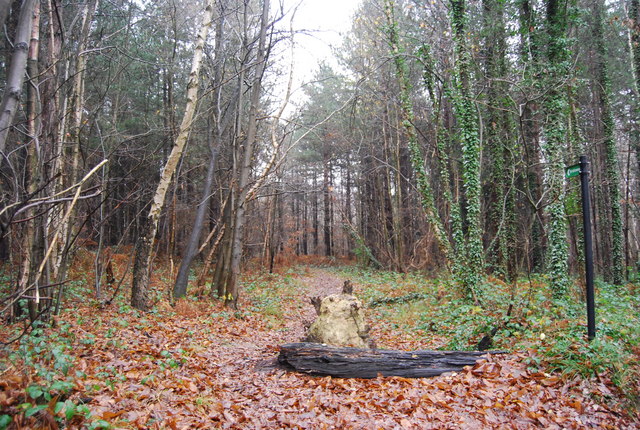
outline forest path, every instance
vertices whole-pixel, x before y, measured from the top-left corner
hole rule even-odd
[[[88,306],[77,309],[67,318],[75,361],[72,366],[79,372],[70,401],[84,400],[96,419],[105,419],[113,428],[166,429],[211,428],[251,429],[339,429],[548,428],[640,428],[623,415],[594,401],[592,395],[607,396],[608,389],[604,384],[531,371],[526,364],[529,353],[489,357],[472,368],[431,378],[411,379],[392,377],[368,379],[348,379],[310,376],[284,370],[274,365],[281,344],[299,341],[305,334],[305,326],[315,318],[315,311],[308,298],[340,292],[345,279],[329,270],[302,267],[283,275],[269,275],[269,282],[255,281],[264,294],[260,302],[245,301],[246,309],[276,300],[278,312],[231,312],[219,302],[187,300],[176,306],[156,313],[121,312],[115,305],[96,319],[96,309]],[[383,347],[408,350],[401,339],[393,338]],[[17,387],[8,398],[18,397],[25,387]],[[277,290],[274,283],[281,283],[283,290]]]
[[[298,280],[307,288],[307,295],[311,297],[319,296],[324,297],[331,294],[341,293],[343,284],[346,279],[324,269],[313,267],[308,267],[305,274]]]
[[[314,297],[325,297],[332,294],[340,293],[345,279],[335,274],[319,268],[313,267],[306,267],[303,275],[297,279],[297,283],[303,289],[295,296],[298,301],[298,305],[301,309],[300,318],[290,320],[291,324],[287,324],[292,336],[289,342],[299,342],[307,335],[306,331],[309,324],[315,320],[316,316],[316,312],[310,300]]]

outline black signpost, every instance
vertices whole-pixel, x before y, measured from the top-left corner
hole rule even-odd
[[[586,156],[580,156],[580,163],[566,168],[566,178],[571,178],[580,174],[581,180],[582,207],[583,213],[585,259],[586,289],[587,311],[587,329],[588,339],[593,340],[596,334],[595,321],[595,305],[594,282],[592,238],[590,198],[589,187],[589,162]]]

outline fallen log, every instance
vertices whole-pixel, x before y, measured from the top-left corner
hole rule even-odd
[[[409,351],[404,351],[377,349],[366,349],[347,347],[337,347],[315,343],[289,343],[281,346],[278,362],[283,365],[291,367],[297,371],[314,375],[327,375],[344,378],[374,378],[379,375],[386,376],[397,376],[409,378],[417,378],[435,376],[447,372],[462,370],[464,366],[473,365],[484,355],[491,353],[504,353],[500,351],[491,352],[481,351],[435,351],[431,350]]]

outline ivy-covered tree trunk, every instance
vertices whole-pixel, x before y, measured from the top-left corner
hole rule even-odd
[[[482,240],[481,213],[480,159],[481,151],[481,146],[477,113],[471,89],[471,56],[467,42],[467,27],[466,4],[465,0],[450,0],[450,18],[454,36],[455,58],[453,74],[454,79],[452,92],[454,104],[454,110],[459,130],[459,137],[462,147],[462,174],[463,186],[466,202],[466,211],[465,224],[466,228],[465,247],[465,266],[462,281],[467,293],[471,295],[477,300],[481,278],[484,273],[484,260]]]
[[[508,76],[506,33],[503,2],[494,0],[483,0],[484,36],[484,59],[485,73],[488,79],[486,92],[487,96],[486,128],[484,134],[486,150],[483,163],[488,171],[487,180],[483,188],[488,214],[485,218],[484,228],[490,262],[493,272],[504,276],[508,279],[515,277],[514,249],[515,245],[515,189],[514,185],[517,147],[512,131],[516,128],[510,114]]]
[[[592,17],[593,21],[593,33],[596,55],[596,84],[594,89],[598,102],[601,116],[600,120],[602,124],[602,138],[604,153],[605,172],[604,191],[608,197],[608,207],[603,209],[609,212],[608,225],[611,237],[611,255],[606,257],[610,261],[609,265],[611,269],[612,281],[619,286],[624,280],[623,236],[622,231],[622,214],[620,202],[621,196],[619,184],[617,150],[614,134],[615,128],[613,115],[611,107],[611,83],[607,63],[607,49],[605,43],[603,31],[603,21],[604,5],[603,0],[594,0]]]
[[[630,0],[629,5],[629,36],[630,54],[632,66],[631,68],[633,76],[634,90],[635,99],[632,110],[634,113],[631,120],[634,125],[633,129],[630,134],[631,144],[634,148],[636,153],[636,162],[638,169],[638,173],[640,173],[640,0]]]
[[[629,34],[632,68],[634,79],[636,94],[640,93],[640,0],[630,0],[629,7]]]
[[[546,212],[549,218],[547,228],[548,247],[547,252],[547,269],[551,277],[551,285],[553,297],[559,299],[566,295],[569,283],[568,270],[568,258],[567,227],[564,206],[565,191],[564,180],[564,161],[563,157],[566,146],[567,134],[567,115],[568,107],[566,89],[564,82],[570,70],[567,43],[567,6],[565,0],[546,0],[546,41],[547,51],[546,77],[540,84],[548,92],[544,101],[546,121],[544,125],[544,140],[542,150],[545,161],[545,183],[547,202]]]
[[[403,50],[399,43],[397,24],[394,13],[394,0],[385,0],[385,13],[387,21],[387,32],[388,42],[393,56],[400,93],[401,107],[403,119],[402,124],[406,133],[411,164],[416,177],[418,191],[420,195],[422,205],[430,225],[434,231],[440,249],[447,263],[451,264],[454,257],[453,250],[442,221],[437,211],[433,191],[424,164],[424,158],[418,142],[418,135],[414,125],[415,117],[410,97],[411,89],[406,61]]]

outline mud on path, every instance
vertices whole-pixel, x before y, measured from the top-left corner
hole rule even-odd
[[[594,428],[640,428],[621,413],[600,405],[590,398],[593,394],[606,396],[608,389],[602,384],[529,371],[525,363],[526,354],[492,358],[462,372],[421,379],[379,378],[369,380],[306,376],[263,365],[277,357],[279,345],[299,340],[304,334],[304,324],[314,318],[315,312],[308,298],[340,292],[344,279],[321,269],[307,268],[293,280],[297,288],[292,297],[282,297],[283,311],[275,325],[258,313],[233,314],[218,304],[192,302],[156,314],[120,313],[115,309],[97,311],[87,306],[64,317],[69,321],[74,362],[73,369],[78,371],[70,399],[77,402],[82,398],[97,419],[108,421],[113,428],[164,429],[226,428],[241,429],[373,429]],[[5,387],[3,409],[18,408],[17,404],[5,404],[14,394]],[[3,378],[22,378],[22,369],[16,368],[3,374]],[[14,379],[20,393],[32,381]],[[79,428],[88,424],[72,420],[67,428]],[[32,427],[37,416],[22,424],[22,428]]]

